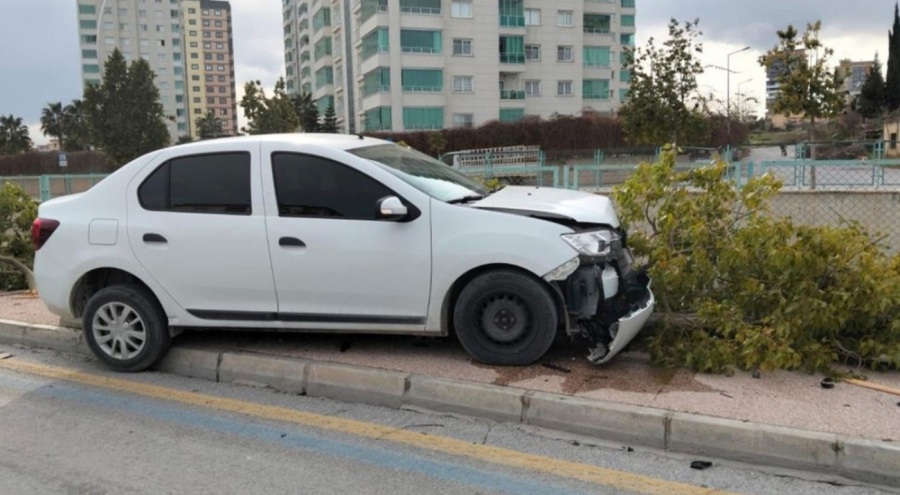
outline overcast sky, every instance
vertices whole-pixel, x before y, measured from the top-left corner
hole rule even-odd
[[[870,60],[877,51],[886,62],[888,33],[892,25],[894,0],[637,0],[637,42],[640,47],[650,37],[665,38],[667,21],[673,16],[681,20],[699,18],[704,42],[703,64],[725,66],[728,53],[750,45],[752,50],[731,56],[732,79],[731,84],[732,95],[737,92],[739,83],[752,79],[739,87],[742,91],[764,100],[765,74],[755,60],[776,43],[775,31],[792,23],[798,27],[821,18],[823,24],[822,41],[835,50],[835,59]],[[40,110],[50,101],[68,101],[81,96],[76,7],[77,0],[0,0],[0,115],[12,114],[22,117],[31,128],[32,139],[38,144],[48,141],[39,131]],[[268,88],[284,72],[281,10],[282,0],[231,0],[234,20],[235,56],[239,98],[243,82],[259,79]],[[714,92],[723,100],[726,92],[726,72],[709,68],[700,81],[703,93]],[[547,1],[548,8],[554,8],[555,2]],[[526,4],[533,5],[539,2],[528,0]]]

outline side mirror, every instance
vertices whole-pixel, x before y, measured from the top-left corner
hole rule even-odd
[[[398,197],[394,196],[388,196],[379,200],[376,205],[376,218],[380,220],[397,221],[405,219],[409,213],[408,208],[402,203]]]

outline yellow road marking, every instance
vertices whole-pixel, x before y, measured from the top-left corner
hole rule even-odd
[[[479,444],[369,423],[236,400],[81,372],[70,369],[11,360],[1,360],[0,368],[147,397],[278,421],[411,446],[510,467],[549,474],[586,482],[599,484],[619,489],[654,495],[738,495],[733,493],[676,482],[662,480],[646,476],[520,452],[503,448]]]

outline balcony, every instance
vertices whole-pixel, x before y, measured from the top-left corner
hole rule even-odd
[[[588,34],[611,35],[612,17],[611,15],[599,14],[584,14],[583,19],[583,32]]]
[[[499,0],[499,20],[500,26],[507,27],[525,27],[524,4],[523,0]]]
[[[525,100],[525,90],[500,90],[500,100]]]

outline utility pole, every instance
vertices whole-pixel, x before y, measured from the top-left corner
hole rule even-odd
[[[729,53],[726,58],[727,59],[726,70],[727,74],[726,105],[727,129],[727,136],[728,146],[731,147],[731,126],[730,103],[730,76],[731,72],[730,67],[730,60],[731,56],[748,50],[752,47],[747,46],[739,50]]]

